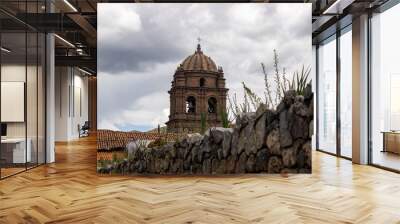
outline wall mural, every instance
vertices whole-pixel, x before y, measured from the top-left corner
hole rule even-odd
[[[98,68],[98,136],[97,171],[102,174],[132,175],[143,174],[196,174],[271,173],[311,173],[311,141],[313,133],[313,96],[310,77],[311,51],[311,4],[302,4],[289,8],[282,4],[98,4],[98,11]],[[294,18],[286,18],[290,10]]]

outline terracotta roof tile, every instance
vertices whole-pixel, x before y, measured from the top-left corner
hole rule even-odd
[[[139,140],[155,140],[161,138],[167,141],[174,141],[183,135],[172,133],[158,133],[136,132],[125,132],[121,131],[103,130],[97,130],[97,150],[102,151],[115,151],[124,150],[127,144],[132,141]]]

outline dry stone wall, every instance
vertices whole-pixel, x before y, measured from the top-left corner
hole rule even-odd
[[[263,106],[253,113],[247,113],[237,118],[235,128],[210,128],[205,135],[195,134],[189,135],[183,139],[174,143],[169,143],[160,147],[147,148],[128,146],[129,157],[121,162],[112,164],[105,168],[100,168],[98,172],[105,173],[116,172],[126,174],[206,174],[263,173],[311,173],[311,140],[313,123],[313,96],[310,85],[305,90],[304,96],[296,95],[295,91],[288,91],[276,110],[270,110]]]

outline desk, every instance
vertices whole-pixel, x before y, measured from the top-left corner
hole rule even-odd
[[[400,132],[398,131],[394,132],[390,131],[385,131],[387,132],[382,132],[383,134],[383,152],[390,152],[398,154],[400,154]]]
[[[8,138],[4,139],[1,139],[1,148],[2,152],[1,153],[2,159],[3,159],[8,163],[22,163],[31,162],[31,143],[32,145],[31,139],[28,138],[27,141],[28,143],[25,152],[25,138]]]

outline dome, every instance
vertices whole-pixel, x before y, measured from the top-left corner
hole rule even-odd
[[[218,70],[216,65],[214,61],[208,56],[204,54],[203,53],[201,49],[200,44],[197,44],[197,49],[194,54],[189,56],[184,60],[180,66],[181,69],[186,70],[198,70],[212,72],[218,72]]]

